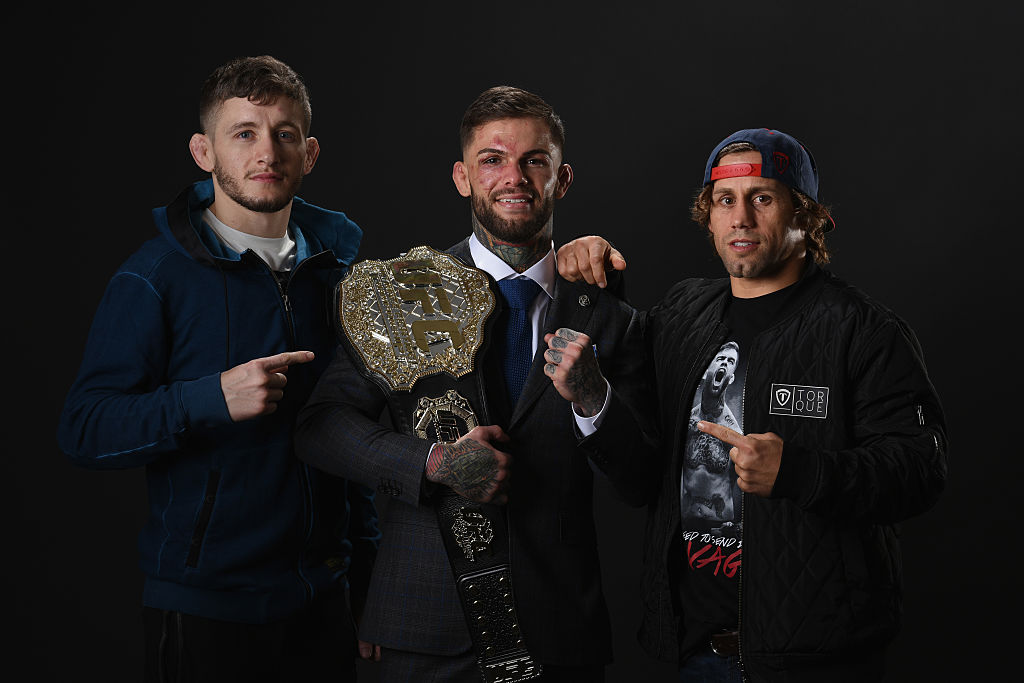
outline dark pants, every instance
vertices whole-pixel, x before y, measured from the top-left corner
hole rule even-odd
[[[379,671],[381,683],[481,683],[482,678],[475,654],[471,651],[462,655],[450,656],[442,656],[400,651],[383,648]],[[576,667],[553,666],[545,664],[542,677],[534,680],[538,683],[603,683],[605,679],[605,669],[603,665]]]
[[[284,620],[266,624],[250,624],[220,621],[171,611],[143,608],[143,621],[145,645],[145,683],[303,683],[309,681],[353,682],[356,678],[355,661],[357,654],[354,625],[344,593],[339,590],[324,594],[308,607]]]

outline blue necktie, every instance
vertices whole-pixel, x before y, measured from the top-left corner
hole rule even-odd
[[[529,307],[542,288],[530,278],[519,278],[501,280],[497,283],[508,307],[505,332],[505,346],[503,350],[503,360],[506,382],[512,404],[515,405],[524,385],[531,366],[534,353],[532,346],[532,327],[529,317]]]

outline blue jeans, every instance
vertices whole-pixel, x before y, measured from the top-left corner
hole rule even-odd
[[[708,650],[694,654],[680,665],[679,678],[680,683],[742,683],[742,677],[739,666],[739,657],[722,657]]]

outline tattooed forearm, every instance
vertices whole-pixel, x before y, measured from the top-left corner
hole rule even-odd
[[[427,480],[447,486],[465,497],[475,501],[485,501],[497,484],[495,477],[498,471],[494,453],[484,445],[472,439],[467,439],[451,444],[436,444],[429,455],[425,472]]]
[[[544,353],[546,363],[544,369],[547,374],[551,375],[557,390],[566,399],[572,401],[578,414],[587,417],[592,417],[600,411],[604,404],[607,392],[607,385],[605,381],[589,338],[583,334],[567,328],[560,328],[548,340],[548,348]]]
[[[606,385],[600,373],[595,364],[587,363],[578,363],[570,370],[566,379],[566,383],[570,390],[576,397],[575,404],[580,414],[585,417],[592,417],[598,413],[604,404],[606,393]]]

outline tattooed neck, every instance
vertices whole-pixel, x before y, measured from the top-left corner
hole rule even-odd
[[[501,241],[494,238],[478,221],[473,215],[473,231],[477,238],[486,248],[497,256],[518,273],[522,273],[541,260],[551,248],[553,228],[551,219],[528,242],[515,244]]]

